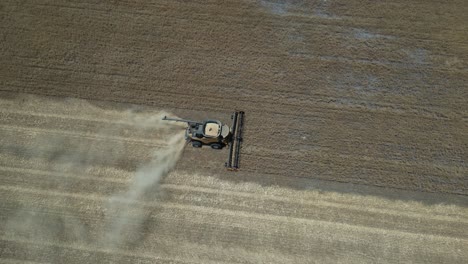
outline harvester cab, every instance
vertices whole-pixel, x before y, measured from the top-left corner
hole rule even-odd
[[[239,157],[242,138],[242,133],[244,113],[243,111],[236,111],[231,116],[232,122],[233,122],[231,127],[216,120],[206,120],[202,122],[182,119],[162,117],[164,120],[180,122],[184,122],[188,125],[185,132],[185,139],[192,144],[193,147],[200,148],[204,145],[209,146],[214,149],[222,149],[225,147],[229,146],[228,160],[225,165],[229,170],[237,170],[239,167]]]

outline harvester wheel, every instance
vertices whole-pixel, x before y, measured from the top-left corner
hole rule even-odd
[[[202,147],[202,143],[198,141],[192,141],[192,146],[195,148],[201,148]]]
[[[217,143],[213,143],[212,145],[211,143],[211,148],[216,149],[221,149],[224,147],[222,145]]]

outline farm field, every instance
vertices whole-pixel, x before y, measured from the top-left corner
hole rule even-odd
[[[468,3],[461,1],[315,1],[8,1],[0,2],[0,104],[0,197],[0,254],[2,262],[103,263],[107,262],[228,263],[463,263],[468,257],[468,68]],[[232,174],[223,168],[227,152],[186,148],[180,143],[183,127],[160,123],[163,112],[190,119],[214,118],[227,122],[234,108],[247,112],[240,171]]]
[[[467,258],[468,234],[468,212],[466,196],[445,195],[445,204],[430,200],[443,198],[436,195],[395,191],[400,200],[369,195],[324,191],[320,183],[309,182],[309,188],[301,190],[279,185],[263,186],[254,182],[236,182],[226,178],[236,178],[240,173],[207,173],[198,165],[196,150],[188,149],[183,153],[183,128],[160,121],[162,113],[154,109],[119,106],[101,102],[101,108],[79,99],[54,99],[20,94],[0,101],[1,116],[0,131],[2,150],[0,161],[1,216],[0,253],[3,262],[61,262],[74,263],[133,262],[152,263],[156,262],[179,263],[287,263],[334,262],[361,263],[390,262],[461,263]],[[159,171],[163,167],[174,167],[168,175]],[[177,160],[188,165],[174,165]],[[271,176],[265,172],[262,177],[267,178]]]

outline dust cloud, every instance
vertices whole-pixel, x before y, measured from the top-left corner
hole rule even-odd
[[[27,186],[42,196],[31,200],[19,197],[12,199],[16,204],[16,209],[0,227],[4,235],[13,239],[54,242],[84,243],[107,248],[130,246],[139,239],[138,233],[151,214],[145,207],[147,197],[156,197],[159,183],[174,167],[179,159],[185,144],[183,124],[163,121],[162,117],[170,114],[163,112],[156,112],[138,107],[129,108],[108,106],[103,108],[78,99],[54,100],[31,96],[26,96],[12,100],[0,99],[2,114],[15,120],[15,126],[21,127],[21,133],[3,134],[4,145],[1,159],[22,166],[11,170],[30,172],[38,172]],[[101,208],[97,212],[98,221],[81,218],[82,213],[88,208]],[[87,204],[80,203],[78,209],[73,195],[96,197]],[[44,209],[53,205],[61,210],[55,212]],[[26,119],[24,123],[18,122],[20,116]],[[93,193],[86,193],[88,189],[94,189]]]
[[[112,225],[105,237],[104,245],[114,247],[122,243],[131,242],[132,237],[132,233],[136,232],[140,228],[147,217],[144,206],[137,203],[139,199],[148,191],[152,189],[156,191],[160,181],[175,165],[181,154],[183,146],[183,134],[179,133],[172,136],[168,139],[168,148],[155,150],[152,154],[150,161],[138,167],[135,173],[135,178],[126,192],[112,197],[108,205],[111,211],[118,212],[116,217],[112,214],[110,221]]]

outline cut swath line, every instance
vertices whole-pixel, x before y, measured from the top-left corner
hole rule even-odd
[[[22,239],[13,239],[4,236],[0,236],[0,240],[6,241],[14,243],[32,244],[36,245],[54,247],[64,248],[76,250],[92,252],[96,252],[113,255],[126,256],[138,258],[142,258],[151,259],[157,262],[162,261],[175,262],[173,261],[184,263],[197,263],[192,259],[184,259],[175,257],[171,258],[162,257],[141,252],[135,253],[128,251],[120,249],[118,250],[100,249],[96,247],[90,247],[75,243],[73,244],[56,243],[42,240],[38,241]],[[209,261],[204,263],[214,263]],[[203,262],[198,262],[199,263]],[[221,262],[216,262],[217,263]]]
[[[129,182],[131,180],[126,180],[122,179],[106,177],[99,177],[85,176],[57,171],[45,171],[33,169],[17,168],[14,167],[0,166],[0,171],[8,172],[12,172],[25,174],[36,175],[56,177],[65,178],[70,178],[84,180],[100,181],[116,183],[120,183],[124,184]]]
[[[308,201],[303,199],[299,200],[283,197],[285,196],[261,195],[252,193],[231,191],[202,187],[196,187],[185,185],[163,184],[160,186],[166,189],[180,190],[192,192],[199,192],[219,195],[234,196],[252,199],[277,201],[289,203],[322,207],[331,207],[339,209],[353,210],[357,211],[370,212],[385,215],[404,216],[412,218],[423,218],[428,219],[427,214],[418,213],[414,213],[407,211],[403,211],[391,209],[383,209],[373,208],[369,206],[359,206],[347,204],[342,204],[334,202],[313,200],[313,202]],[[468,220],[462,217],[458,218],[451,217],[449,216],[433,215],[429,218],[435,220],[456,222],[458,223],[462,222],[468,224]],[[385,208],[383,205],[379,208]]]
[[[45,129],[27,127],[4,125],[0,125],[0,130],[13,131],[23,131],[27,133],[55,134],[64,135],[68,137],[83,138],[94,140],[105,140],[122,141],[135,143],[153,147],[159,147],[168,145],[162,140],[154,140],[138,139],[106,135],[101,135],[93,133],[67,131],[63,130]]]
[[[13,115],[42,118],[46,120],[49,119],[54,119],[76,121],[82,121],[92,123],[116,125],[122,126],[123,125],[132,127],[141,128],[140,125],[146,121],[160,121],[160,116],[167,113],[162,111],[154,112],[139,112],[123,111],[123,110],[113,113],[106,114],[106,110],[96,111],[89,114],[84,114],[81,112],[78,113],[80,114],[72,113],[68,115],[64,114],[59,114],[18,110],[12,110],[5,107],[13,107],[15,106],[5,105],[4,109],[0,109],[0,114]],[[155,129],[166,129],[170,127],[157,122],[153,124],[145,124],[144,128]],[[2,102],[0,99],[0,106],[2,106]],[[101,118],[96,118],[96,116],[101,116]],[[81,111],[80,109],[76,111]]]
[[[19,156],[15,156],[7,155],[3,154],[2,159],[0,159],[0,171],[2,167],[6,171],[12,171],[17,170],[18,173],[23,169],[27,170],[30,174],[41,174],[43,175],[50,174],[49,172],[60,174],[64,173],[64,171],[58,170],[51,170],[48,164],[44,164],[42,159],[34,160],[36,159],[24,159]],[[85,170],[81,170],[79,174],[74,173],[66,172],[64,177],[72,177],[72,175],[81,176],[84,174],[101,178],[118,179],[128,179],[133,177],[134,173],[135,172],[123,169],[118,169],[114,167],[103,166],[99,165],[88,166]]]
[[[427,214],[410,212],[386,208],[381,203],[378,207],[386,209],[373,208],[369,204],[364,207],[362,206],[358,206],[347,203],[346,204],[328,201],[324,201],[314,200],[313,202],[303,199],[296,199],[279,196],[227,190],[222,190],[215,188],[200,187],[187,185],[165,184],[161,184],[162,189],[204,193],[229,196],[234,196],[251,199],[276,201],[289,203],[322,207],[334,207],[332,208],[369,212],[376,213],[385,215],[404,216],[412,218],[427,218]],[[78,179],[85,180],[99,181],[124,184],[130,183],[132,179],[125,180],[121,179],[85,176],[74,174],[49,171],[45,171],[29,169],[24,169],[2,166],[0,166],[0,171],[24,173],[36,175]],[[441,215],[433,215],[429,218],[436,220],[468,223],[462,216],[458,217],[453,217]]]
[[[26,261],[22,259],[4,258],[0,257],[2,263],[7,264],[48,264],[48,262],[44,262],[30,261]],[[1,241],[1,237],[0,239]]]
[[[130,122],[121,120],[117,121],[114,121],[110,118],[118,118],[122,119],[122,116],[112,115],[104,116],[109,119],[100,118],[100,119],[90,117],[81,115],[73,116],[75,115],[64,115],[60,114],[42,113],[33,112],[27,111],[18,110],[0,109],[0,113],[12,114],[16,114],[20,115],[37,117],[48,118],[53,118],[69,120],[76,120],[94,122],[112,124],[121,125],[125,125],[134,126],[135,124],[134,122]]]
[[[131,200],[126,200],[120,199],[119,202],[131,205],[141,205],[147,207],[153,208],[157,207],[166,209],[188,211],[207,214],[211,215],[212,214],[229,216],[235,218],[251,218],[264,221],[273,221],[287,223],[294,223],[300,225],[319,225],[328,229],[340,228],[341,229],[352,230],[356,232],[364,232],[374,234],[379,234],[390,233],[397,236],[409,236],[419,240],[422,237],[426,237],[432,240],[440,239],[451,240],[458,242],[468,241],[467,239],[463,239],[440,235],[417,233],[371,227],[320,220],[266,214],[215,208],[211,207],[187,205],[172,203],[156,203],[142,202]],[[109,200],[107,196],[75,194],[53,191],[45,191],[29,188],[6,186],[0,186],[0,190],[9,191],[13,191],[16,193],[21,193],[21,192],[40,195],[66,197],[87,200],[101,201],[105,202]]]

